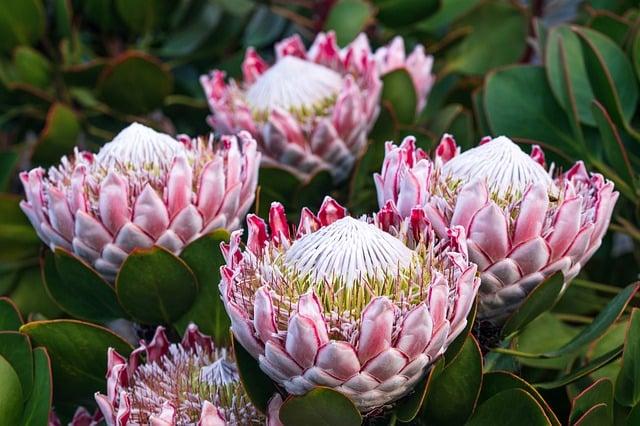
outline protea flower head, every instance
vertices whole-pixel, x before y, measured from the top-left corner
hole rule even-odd
[[[348,396],[363,413],[378,408],[407,394],[455,337],[463,330],[479,285],[475,265],[468,263],[463,229],[450,229],[449,238],[436,240],[432,232],[424,226],[424,216],[418,208],[411,218],[401,223],[389,223],[384,211],[372,218],[356,219],[346,215],[345,209],[327,196],[316,217],[309,209],[303,209],[298,229],[292,229],[287,222],[282,205],[273,203],[269,216],[270,236],[265,222],[254,214],[247,217],[249,233],[245,251],[240,248],[241,230],[233,233],[229,245],[222,245],[227,264],[221,268],[221,293],[237,340],[258,360],[263,371],[292,394],[304,394],[316,386],[329,386]]]
[[[276,44],[276,61],[270,66],[251,47],[247,50],[242,68],[244,81],[225,83],[223,71],[214,70],[200,79],[213,114],[207,120],[216,131],[234,133],[242,129],[248,130],[257,139],[265,164],[282,167],[304,180],[321,170],[328,170],[337,182],[346,178],[356,159],[363,151],[367,142],[367,135],[378,114],[381,83],[367,39],[363,34],[342,50],[337,46],[335,33],[319,33],[310,49],[306,50],[299,36],[295,35]]]
[[[150,343],[141,342],[141,346],[132,352],[128,360],[111,348],[108,352],[107,395],[96,393],[95,398],[108,426],[147,425],[170,426],[191,424],[205,426],[234,425],[264,425],[266,419],[251,403],[241,384],[235,362],[231,353],[224,348],[215,348],[211,338],[199,332],[197,326],[191,324],[187,329],[181,343],[171,344],[168,340],[163,327],[158,327]],[[282,401],[278,396],[271,399],[270,408],[276,408]],[[276,418],[266,423],[273,426],[280,424]],[[145,359],[140,358],[144,353]]]
[[[529,156],[507,137],[485,138],[478,147],[461,153],[452,136],[445,134],[436,150],[434,162],[421,150],[416,148],[414,139],[408,136],[399,147],[389,143],[381,174],[374,175],[380,205],[393,208],[399,217],[409,217],[414,206],[421,206],[438,235],[444,235],[448,227],[461,226],[466,230],[470,260],[478,265],[482,280],[478,317],[499,325],[537,285],[554,273],[562,271],[566,283],[573,279],[599,246],[608,226],[618,194],[612,183],[596,173],[588,173],[581,161],[564,173],[553,174],[553,168],[546,168],[543,151],[536,145]]]
[[[435,76],[432,72],[433,62],[433,56],[429,55],[425,55],[424,46],[420,45],[416,45],[410,56],[406,56],[404,42],[402,36],[396,36],[388,45],[378,48],[374,53],[380,75],[383,76],[399,69],[403,69],[407,71],[412,79],[417,97],[417,112],[420,112],[425,106],[427,101],[427,97],[435,81]]]
[[[114,279],[120,265],[133,249],[158,245],[178,254],[185,245],[202,235],[217,228],[236,229],[254,200],[260,156],[256,149],[256,142],[246,131],[234,136],[223,136],[219,142],[207,138],[190,139],[182,136],[179,140],[135,123],[120,132],[112,141],[104,145],[96,155],[76,149],[72,158],[63,157],[60,165],[50,168],[48,172],[38,168],[20,174],[27,200],[21,202],[21,207],[44,242],[53,249],[59,247],[71,251],[89,263],[108,280]]]

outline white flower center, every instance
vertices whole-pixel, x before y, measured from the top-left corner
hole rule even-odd
[[[544,183],[550,190],[555,191],[555,185],[550,175],[541,165],[520,149],[520,147],[506,137],[500,136],[487,143],[466,151],[452,159],[443,166],[442,174],[445,178],[449,176],[466,181],[477,178],[486,180],[491,189],[498,192],[499,197],[519,192],[522,193],[531,183]]]
[[[176,155],[185,151],[185,146],[167,134],[157,132],[150,128],[138,123],[133,123],[124,129],[110,142],[104,145],[96,155],[96,163],[105,168],[112,168],[120,166],[131,167],[143,167],[149,169],[165,169],[171,165]]]
[[[314,281],[340,279],[349,289],[362,278],[380,278],[397,275],[399,269],[408,267],[411,263],[414,252],[405,246],[403,242],[373,225],[347,216],[313,233],[307,234],[292,244],[285,254],[285,264],[303,274],[309,274]]]
[[[327,103],[336,97],[342,87],[342,78],[340,74],[326,67],[292,56],[286,56],[277,62],[257,79],[254,84],[249,87],[246,93],[246,99],[253,109],[259,111],[268,111],[278,106],[286,110],[306,113],[312,110],[325,107]]]

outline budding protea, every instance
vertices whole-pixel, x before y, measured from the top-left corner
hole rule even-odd
[[[427,103],[427,97],[435,81],[435,77],[432,73],[433,61],[433,56],[425,54],[423,45],[417,45],[409,56],[406,56],[403,37],[397,36],[388,45],[378,48],[375,52],[375,57],[381,77],[398,69],[403,69],[408,72],[412,80],[417,98],[417,112],[421,111]]]
[[[195,325],[190,324],[180,344],[170,344],[162,326],[158,327],[152,341],[148,344],[142,341],[140,347],[132,352],[128,361],[113,349],[108,351],[107,395],[96,393],[95,397],[107,426],[148,425],[168,426],[194,424],[205,426],[265,424],[265,418],[251,403],[241,384],[235,362],[230,352],[223,348],[215,348],[210,337],[200,333]],[[275,408],[282,400],[277,395],[270,403],[270,408]],[[268,425],[278,425],[280,421],[275,418],[268,421]],[[146,359],[141,360],[142,353]]]
[[[327,196],[317,216],[307,209],[303,209],[298,229],[290,229],[281,204],[273,203],[269,217],[270,237],[264,221],[253,214],[247,217],[249,232],[246,250],[240,248],[241,230],[232,234],[230,245],[222,245],[227,264],[221,268],[221,293],[237,340],[258,360],[263,371],[292,394],[301,395],[316,386],[328,386],[346,394],[363,413],[382,406],[407,394],[449,344],[463,329],[479,285],[475,265],[468,263],[462,229],[451,229],[449,239],[435,240],[418,209],[407,222],[388,224],[383,213],[372,219],[348,217],[344,208]]]
[[[242,129],[248,130],[257,139],[265,164],[283,167],[303,180],[322,170],[328,170],[338,182],[346,178],[357,158],[366,146],[367,134],[378,114],[381,83],[367,39],[363,34],[342,50],[336,45],[335,33],[319,33],[311,47],[307,52],[299,36],[295,35],[276,44],[276,62],[270,66],[251,48],[247,50],[242,68],[244,81],[225,83],[223,71],[214,70],[210,75],[201,77],[201,82],[213,114],[207,120],[216,131],[234,133]]]
[[[410,216],[413,206],[421,206],[436,232],[443,236],[449,226],[461,226],[466,230],[470,260],[477,264],[482,276],[478,317],[499,325],[539,283],[556,272],[562,271],[566,283],[573,279],[599,246],[608,226],[618,194],[613,185],[599,174],[587,172],[582,162],[577,162],[568,172],[555,175],[544,167],[544,152],[535,145],[530,157],[508,138],[483,139],[480,146],[461,153],[451,135],[445,135],[436,151],[433,163],[422,150],[416,149],[414,138],[406,138],[399,148],[389,142],[381,174],[374,175],[380,205],[393,208],[400,217]]]
[[[247,132],[242,132],[237,136],[223,136],[219,142],[200,138],[191,140],[184,138],[177,140],[135,123],[120,132],[114,140],[104,145],[97,154],[76,150],[71,158],[63,157],[59,166],[50,168],[48,172],[38,168],[20,174],[27,198],[20,204],[42,240],[53,249],[59,247],[71,251],[89,263],[108,280],[113,280],[122,262],[133,249],[158,245],[178,254],[185,245],[202,235],[217,228],[236,229],[254,200],[260,156],[256,151],[256,143]]]

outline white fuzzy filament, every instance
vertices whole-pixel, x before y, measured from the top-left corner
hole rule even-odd
[[[444,178],[451,177],[465,181],[476,179],[485,179],[490,189],[497,192],[499,196],[506,196],[515,192],[522,193],[532,183],[543,183],[551,190],[555,190],[555,186],[550,175],[541,165],[520,149],[520,147],[506,137],[500,136],[487,143],[466,151],[452,159],[444,165],[442,174]]]
[[[315,232],[304,236],[298,240],[285,252],[285,265],[295,269],[302,274],[309,274],[314,281],[340,279],[349,289],[362,278],[369,277],[383,278],[385,276],[393,276],[397,274],[399,269],[408,267],[412,261],[413,253],[403,242],[373,225],[347,216]]]

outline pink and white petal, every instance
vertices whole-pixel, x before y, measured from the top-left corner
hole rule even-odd
[[[264,343],[272,339],[277,332],[277,327],[276,320],[273,308],[273,302],[271,296],[267,287],[262,286],[255,293],[254,307],[253,324],[258,338]]]
[[[317,354],[316,362],[316,366],[336,378],[342,380],[347,380],[359,372],[361,367],[358,357],[353,347],[348,342],[336,341],[333,340],[320,348]]]
[[[420,303],[407,314],[402,324],[398,338],[394,345],[399,350],[406,354],[410,361],[417,356],[424,351],[431,338],[433,323],[430,313],[425,303]]]
[[[133,214],[133,223],[142,229],[153,238],[156,239],[166,230],[169,224],[169,216],[165,205],[155,190],[148,184],[147,184],[135,202]]]
[[[113,234],[117,233],[123,225],[129,221],[131,216],[128,201],[128,191],[126,181],[115,172],[111,171],[107,175],[106,179],[101,183],[99,194],[99,209],[101,221],[109,231]]]
[[[488,192],[485,184],[481,180],[477,179],[463,186],[458,195],[455,207],[451,219],[450,226],[454,226],[458,225],[462,226],[465,230],[469,231],[469,227],[473,217],[488,201]]]
[[[537,237],[541,234],[549,205],[548,189],[542,184],[535,184],[528,188],[524,195],[520,208],[520,211],[516,219],[512,245],[514,246]]]
[[[376,297],[365,308],[362,315],[360,334],[358,341],[357,348],[358,357],[362,365],[370,359],[391,347],[393,327],[395,320],[395,316],[394,305],[385,297]]]
[[[294,314],[289,321],[285,344],[286,350],[289,354],[296,362],[297,364],[306,369],[312,366],[321,343],[315,325],[313,321],[298,314]]]
[[[495,203],[491,202],[479,210],[473,217],[469,225],[468,238],[474,242],[491,260],[496,261],[505,257],[509,249],[508,228],[507,221],[504,213]]]
[[[559,208],[552,225],[553,229],[547,238],[547,242],[551,250],[551,261],[558,259],[566,250],[575,238],[580,228],[580,220],[582,200],[577,197],[565,201]]]
[[[224,426],[227,424],[225,419],[223,413],[209,401],[203,401],[202,408],[199,421],[197,425],[200,426]]]

